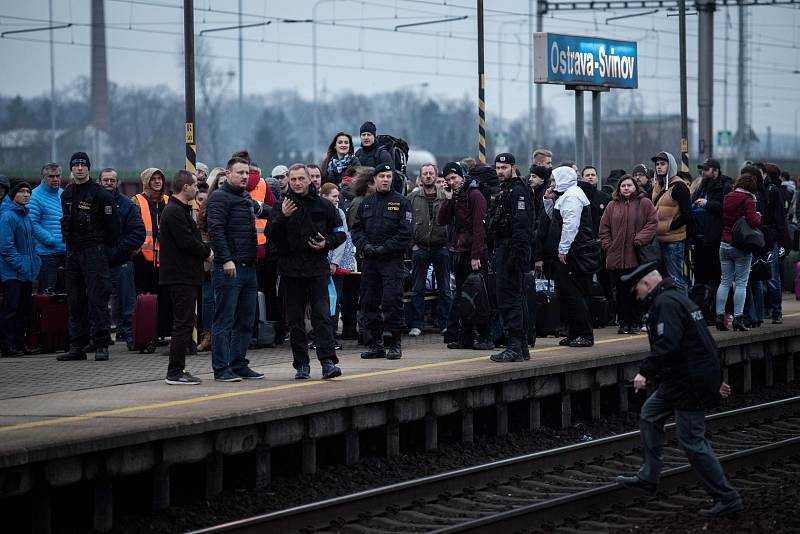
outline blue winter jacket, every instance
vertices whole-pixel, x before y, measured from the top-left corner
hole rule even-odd
[[[63,240],[61,228],[62,208],[60,198],[64,190],[60,188],[54,189],[41,182],[40,185],[33,189],[28,206],[29,216],[33,228],[36,244],[36,250],[39,255],[66,254],[66,246]]]
[[[0,216],[0,226],[3,230],[0,234],[0,279],[5,280],[13,279],[28,282],[37,278],[40,269],[41,261],[35,249],[33,230],[27,208],[13,202]]]
[[[10,207],[11,201],[8,192],[6,194],[0,202],[0,215],[8,208]]]
[[[120,237],[116,245],[111,247],[106,247],[107,255],[110,267],[121,265],[132,259],[133,252],[139,249],[145,240],[146,233],[143,221],[141,217],[140,212],[132,200],[121,194],[116,190],[113,195],[117,206],[117,211],[120,221]]]

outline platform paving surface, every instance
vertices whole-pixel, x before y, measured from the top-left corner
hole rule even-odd
[[[58,362],[53,354],[0,359],[0,467],[36,459],[36,452],[62,446],[64,455],[122,443],[133,433],[140,433],[139,441],[147,441],[147,432],[155,439],[179,434],[187,423],[202,423],[204,430],[224,427],[239,421],[245,424],[250,416],[271,412],[271,419],[318,410],[321,404],[342,407],[371,402],[381,402],[403,390],[412,395],[448,388],[457,388],[459,383],[485,378],[487,383],[495,381],[498,375],[507,375],[508,380],[527,373],[548,374],[577,365],[589,367],[620,362],[624,355],[647,350],[647,335],[625,336],[616,333],[616,326],[595,330],[596,346],[585,350],[557,346],[557,338],[539,339],[529,362],[497,364],[487,358],[493,351],[447,350],[439,333],[403,339],[403,359],[395,361],[360,359],[361,347],[354,341],[346,341],[339,355],[343,376],[332,381],[321,381],[320,367],[312,351],[312,381],[295,381],[289,343],[275,348],[249,351],[250,367],[266,374],[265,379],[222,384],[213,380],[209,352],[187,357],[187,370],[204,380],[199,386],[168,386],[164,382],[168,359],[165,346],[152,355],[127,352],[123,344],[112,346],[110,361]],[[768,324],[749,333],[714,333],[719,337],[768,336],[781,330],[800,328],[800,304],[787,295],[783,302],[785,318],[783,326]],[[107,439],[103,446],[97,438]]]

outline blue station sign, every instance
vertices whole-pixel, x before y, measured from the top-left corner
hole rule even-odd
[[[638,63],[636,42],[612,40],[590,37],[557,34],[546,32],[536,32],[534,36],[534,82],[539,83],[591,86],[634,89],[638,87]]]

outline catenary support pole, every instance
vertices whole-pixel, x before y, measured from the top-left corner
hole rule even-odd
[[[699,135],[698,156],[700,161],[713,156],[713,95],[714,73],[714,50],[713,46],[714,30],[714,12],[716,8],[715,0],[697,0],[696,7],[699,14],[698,72],[698,129]]]
[[[526,130],[530,143],[530,137],[533,132],[534,126],[533,101],[533,92],[534,88],[533,75],[533,21],[535,0],[529,0],[528,21],[528,107],[528,122]],[[502,85],[502,76],[500,82]]]
[[[49,31],[49,45],[50,67],[50,127],[51,147],[50,162],[57,162],[56,133],[56,105],[55,92],[54,69],[54,61],[53,24],[53,0],[49,0],[49,24],[51,28]]]
[[[477,0],[478,38],[478,55],[479,99],[479,158],[481,162],[486,162],[486,132],[485,127],[486,123],[485,108],[485,84],[484,61],[484,30],[483,7],[483,0]]]
[[[584,92],[581,90],[575,90],[575,162],[580,168],[584,163],[584,134],[585,130],[584,123]]]
[[[197,161],[196,154],[195,121],[195,78],[194,43],[193,0],[184,0],[184,43],[185,65],[185,133],[186,155],[185,169],[195,174]]]
[[[544,146],[543,131],[543,89],[542,84],[536,84],[536,117],[535,121],[536,127],[536,142],[537,146]],[[537,0],[536,28],[536,32],[543,32],[543,18],[546,7],[543,0]],[[530,54],[533,54],[533,46],[531,46]],[[533,68],[531,59],[531,61],[531,71]]]
[[[737,98],[737,132],[738,146],[737,154],[742,160],[749,157],[749,129],[747,123],[746,112],[746,83],[745,79],[746,63],[746,7],[739,1],[738,11],[739,19],[739,32],[737,76],[738,87]]]
[[[596,169],[598,181],[597,186],[599,190],[602,186],[603,175],[602,166],[602,136],[601,113],[601,91],[592,91],[592,164]]]
[[[680,171],[689,172],[688,146],[688,110],[687,87],[687,69],[686,46],[686,0],[679,0],[679,52],[680,74],[681,127],[681,143],[680,150],[681,154]]]

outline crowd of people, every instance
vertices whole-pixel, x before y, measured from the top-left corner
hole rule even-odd
[[[135,351],[133,311],[139,295],[158,296],[158,338],[169,345],[168,384],[196,384],[201,381],[186,370],[186,355],[210,350],[215,381],[259,379],[265,376],[249,367],[247,351],[265,321],[274,332],[274,344],[290,342],[296,379],[311,378],[309,352],[315,350],[324,379],[342,375],[337,354],[342,339],[358,339],[365,347],[362,358],[401,359],[403,336],[417,337],[432,327],[451,349],[499,350],[489,357],[496,362],[526,361],[537,338],[537,304],[527,287],[555,288],[561,346],[592,347],[597,324],[618,326],[620,335],[646,331],[643,306],[633,296],[630,274],[653,261],[681,294],[691,297],[719,330],[742,330],[782,321],[780,256],[796,244],[799,197],[795,180],[772,163],[747,162],[735,180],[724,175],[718,160],[708,159],[698,166],[698,177],[679,171],[674,155],[662,151],[631,171],[614,170],[599,188],[597,168],[564,161],[554,167],[552,152],[537,148],[528,172],[521,171],[512,153],[497,154],[490,165],[472,158],[422,166],[418,176],[406,177],[391,152],[379,143],[375,123],[362,124],[358,151],[347,132],[335,134],[321,163],[276,165],[267,177],[247,150],[234,153],[223,168],[198,164],[196,174],[181,170],[169,179],[160,168],[147,168],[140,173],[142,192],[128,198],[120,192],[117,171],[107,166],[92,179],[90,155],[80,151],[70,157],[68,185],[62,187],[62,167],[56,163],[44,164],[38,186],[0,176],[0,276],[3,288],[0,343],[3,357],[21,356],[38,350],[27,341],[33,294],[66,294],[69,307],[69,349],[57,356],[58,361],[107,360],[113,324],[117,341]]]

